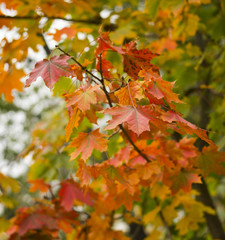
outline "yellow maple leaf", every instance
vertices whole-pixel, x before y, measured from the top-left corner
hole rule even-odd
[[[151,211],[145,215],[144,214],[143,221],[146,225],[147,224],[150,222],[152,222],[156,217],[159,212],[160,212],[161,208],[162,207],[158,206],[156,207]]]

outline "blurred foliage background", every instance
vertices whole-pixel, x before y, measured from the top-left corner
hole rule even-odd
[[[26,76],[33,68],[36,62],[48,56],[57,44],[72,55],[82,60],[88,55],[93,54],[99,29],[110,32],[110,36],[114,43],[120,45],[136,39],[139,48],[147,48],[161,55],[153,62],[160,67],[163,78],[169,81],[175,81],[176,90],[180,97],[186,104],[178,107],[187,120],[202,128],[209,130],[209,136],[219,147],[221,151],[225,151],[225,14],[225,0],[123,0],[119,1],[111,0],[93,0],[89,2],[74,0],[67,1],[59,0],[52,1],[48,0],[39,1],[35,0],[24,1],[20,0],[0,0],[1,51],[0,56],[0,92],[1,96],[0,103],[0,161],[1,171],[6,175],[17,178],[21,186],[20,190],[17,182],[5,176],[0,177],[2,211],[2,215],[9,219],[17,207],[33,203],[25,180],[41,177],[47,180],[62,179],[69,175],[74,167],[69,161],[68,157],[63,155],[60,151],[60,136],[65,135],[64,130],[67,120],[66,114],[61,113],[64,104],[61,100],[57,91],[53,91],[54,99],[40,81],[34,84],[28,89],[23,89]],[[219,216],[223,224],[225,224],[225,181],[224,176],[211,175],[207,180],[208,187],[218,209]],[[35,141],[31,142],[30,130],[33,131],[33,139],[41,137],[50,143],[46,158],[33,162],[31,155],[26,156],[26,151],[21,154],[24,149],[35,145]],[[0,218],[0,232],[9,223]],[[118,59],[112,55],[111,59],[116,66]],[[199,149],[203,147],[202,143],[198,142]],[[193,237],[188,239],[204,239]],[[58,152],[52,150],[58,148]]]

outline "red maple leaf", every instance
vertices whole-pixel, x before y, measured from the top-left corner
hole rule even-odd
[[[153,53],[148,49],[143,49],[137,50],[136,47],[136,43],[133,41],[126,45],[125,44],[126,50],[125,48],[125,53],[123,54],[123,58],[124,72],[125,72],[132,77],[137,78],[139,72],[143,69],[150,69],[154,72],[158,74],[159,74],[159,68],[156,66],[150,63],[150,62],[154,57],[159,56],[158,54],[154,53]]]
[[[61,185],[62,186],[59,192],[60,203],[63,208],[67,211],[70,211],[72,208],[74,204],[74,200],[76,199],[85,204],[89,205],[93,205],[93,202],[91,197],[89,193],[84,193],[84,191],[80,189],[78,184],[71,180],[66,180],[68,181],[64,181]]]
[[[199,128],[193,124],[184,119],[177,113],[171,110],[168,111],[163,113],[162,120],[165,121],[170,122],[168,123],[176,122],[180,129],[184,130],[187,134],[191,134],[189,135],[195,134],[200,138],[209,144],[213,146],[215,146],[215,145],[208,137],[206,133],[207,133],[207,131],[200,128]]]
[[[67,61],[70,57],[69,57],[65,55],[61,55],[59,56],[55,56],[49,59],[50,60],[45,59],[36,63],[35,67],[33,70],[30,74],[28,79],[27,79],[25,87],[29,87],[30,86],[32,82],[36,81],[38,77],[42,77],[47,87],[51,89],[53,88],[54,84],[58,81],[61,76],[71,76],[74,74],[70,71],[70,67]]]
[[[109,36],[109,32],[100,32],[100,37],[99,35],[97,42],[98,40],[98,47],[96,49],[96,55],[100,55],[98,54],[102,53],[107,50],[110,49],[119,53],[119,54],[123,54],[124,52],[122,48],[121,47],[117,47],[112,44],[114,43],[110,40]]]
[[[113,116],[112,120],[110,120],[108,125],[105,129],[107,130],[116,128],[119,124],[126,123],[127,123],[128,129],[132,130],[134,132],[139,135],[143,132],[146,131],[150,131],[149,122],[150,118],[142,111],[143,107],[135,107],[131,106],[127,105],[129,106],[123,106],[113,107],[109,109],[104,110],[104,112]]]
[[[29,215],[23,220],[19,226],[18,233],[19,235],[23,235],[27,232],[32,229],[41,229],[44,227],[46,227],[48,229],[57,229],[57,221],[53,218],[50,216],[43,213],[36,212]]]

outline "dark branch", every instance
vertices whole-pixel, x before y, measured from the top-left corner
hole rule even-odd
[[[70,57],[72,60],[80,66],[80,68],[88,74],[90,75],[95,79],[101,82],[101,79],[94,75],[93,73],[86,69],[86,67],[85,67],[81,64],[73,57],[58,46],[56,44],[56,48],[57,48],[66,55]],[[93,81],[97,84],[98,84],[94,79]]]
[[[192,94],[205,91],[205,88],[199,87],[193,87],[184,92],[184,96],[188,96]],[[217,92],[213,89],[209,89],[211,88],[207,89],[212,95],[224,98],[225,96],[223,93],[219,93]]]
[[[43,47],[47,55],[50,55],[51,51],[49,47],[43,34],[41,33],[37,33],[37,37],[38,36],[42,38],[44,42],[44,46]]]
[[[202,184],[197,184],[196,182],[193,186],[200,194],[201,195],[197,196],[197,200],[201,202],[206,206],[208,206],[215,210],[216,214],[212,215],[207,213],[204,214],[206,219],[207,224],[209,231],[214,239],[225,239],[225,235],[222,224],[216,211],[216,208],[213,202],[213,200],[210,194],[206,183],[202,177]],[[209,122],[210,105],[210,101],[212,96],[212,93],[209,88],[205,88],[200,97],[200,127],[204,129],[206,129]],[[204,85],[209,86],[211,78],[211,70],[208,65],[207,62],[203,62],[202,65],[203,70],[206,71],[208,70],[208,74],[204,80]],[[207,145],[206,144],[203,140],[199,139],[196,143],[199,150],[200,151],[202,151],[203,147]]]
[[[122,125],[123,124],[119,124],[119,127],[122,131],[126,137],[127,139],[133,147],[138,154],[144,158],[147,162],[150,162],[151,160],[137,147],[131,138]],[[101,77],[102,89],[104,92],[107,98],[109,106],[112,107],[113,107],[108,91],[107,91],[105,86],[103,74],[102,70],[101,55],[100,53],[100,71]]]
[[[80,23],[94,24],[97,25],[101,24],[102,21],[100,17],[96,17],[95,19],[90,19],[84,20],[86,19],[81,20],[83,19],[66,18],[55,16],[49,16],[45,15],[41,16],[40,15],[32,16],[14,16],[0,15],[0,18],[4,19],[19,20],[38,20],[42,18],[48,18],[50,20],[55,20],[57,19],[67,21],[69,22]]]

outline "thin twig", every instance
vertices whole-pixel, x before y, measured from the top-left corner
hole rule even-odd
[[[101,79],[96,76],[85,67],[81,64],[73,57],[62,49],[57,45],[55,47],[57,48],[66,55],[70,57],[73,61],[79,65],[81,69],[90,75],[97,80],[101,82]],[[94,79],[93,81],[97,84],[98,84]]]
[[[101,77],[101,81],[104,85],[104,78],[102,68],[102,60],[101,59],[102,55],[102,51],[100,54],[100,61],[99,59],[100,63],[100,71]]]
[[[122,82],[121,86],[120,86],[117,88],[109,92],[109,94],[111,94],[119,90],[123,87],[124,87],[124,84]]]
[[[133,233],[131,237],[131,239],[135,239],[140,230],[142,226],[143,225],[138,225]]]
[[[108,140],[117,134],[120,130],[119,128],[117,131],[110,135],[107,139]]]
[[[123,124],[119,124],[119,128],[121,129],[128,140],[134,148],[134,150],[148,162],[151,162],[151,160],[138,148],[130,137],[128,133],[126,131],[122,125]]]

